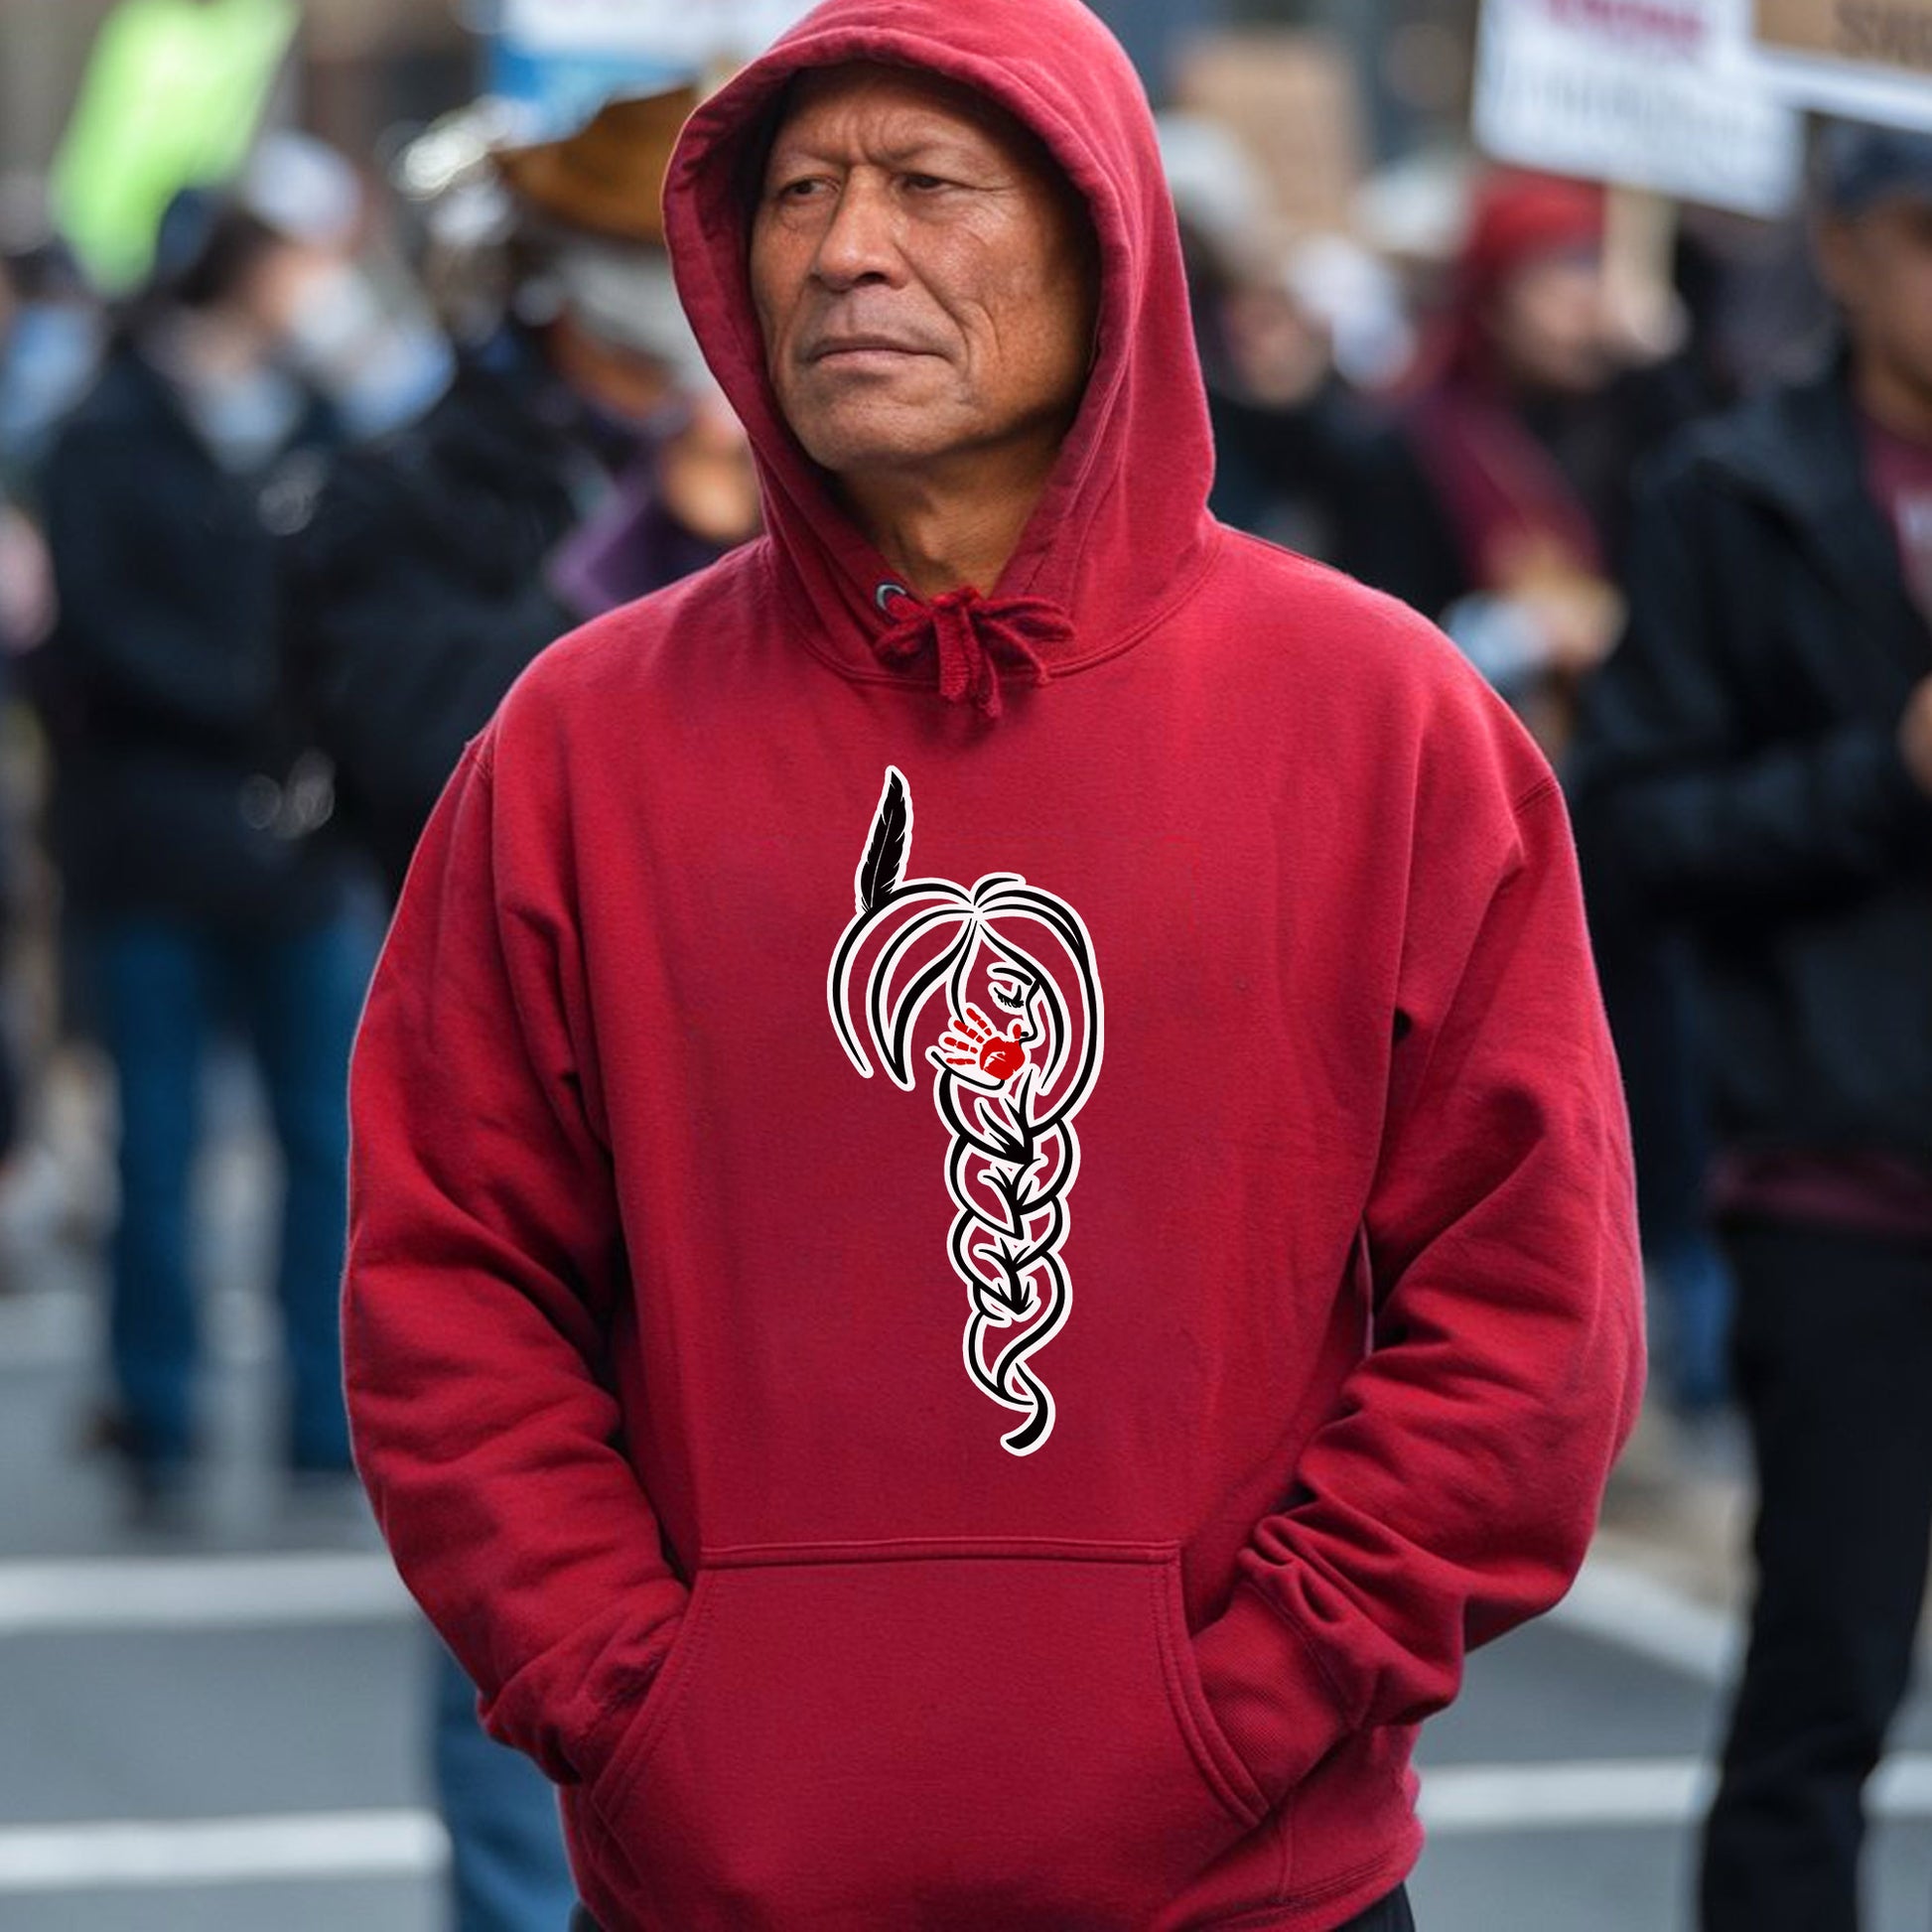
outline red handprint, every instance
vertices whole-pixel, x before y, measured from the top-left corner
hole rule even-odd
[[[1030,1053],[1024,1039],[1025,1020],[1015,1020],[1011,1037],[1001,1035],[986,1015],[975,1005],[967,1005],[964,1018],[954,1019],[938,1043],[938,1050],[947,1065],[974,1068],[996,1083],[1004,1084],[1027,1065]]]

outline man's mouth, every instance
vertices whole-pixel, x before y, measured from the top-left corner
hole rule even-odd
[[[840,358],[879,355],[918,355],[930,352],[917,344],[880,336],[856,335],[822,340],[811,346],[805,359],[813,363]]]

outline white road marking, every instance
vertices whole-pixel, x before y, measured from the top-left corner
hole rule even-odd
[[[104,1297],[92,1283],[77,1286],[59,1286],[0,1297],[0,1375],[42,1376],[61,1369],[83,1369],[102,1358]],[[204,1313],[206,1357],[216,1366],[232,1369],[259,1369],[273,1364],[279,1353],[277,1318],[263,1296],[232,1287],[209,1290]]]
[[[264,1881],[356,1879],[435,1875],[447,1866],[450,1846],[441,1821],[427,1811],[396,1810],[183,1821],[123,1821],[0,1829],[0,1894],[176,1886],[189,1887]]]
[[[1608,1827],[1684,1826],[1710,1801],[1711,1767],[1694,1760],[1661,1759],[1588,1763],[1529,1763],[1500,1766],[1452,1766],[1424,1772],[1420,1811],[1428,1832],[1439,1837]]]
[[[1428,1831],[1439,1837],[1616,1828],[1682,1828],[1697,1821],[1715,1789],[1715,1768],[1696,1759],[1668,1759],[1448,1766],[1424,1772],[1421,1813]],[[1895,1820],[1932,1820],[1932,1753],[1896,1755],[1881,1766],[1866,1795],[1872,1815]]]
[[[387,1555],[308,1552],[275,1555],[192,1558],[121,1558],[0,1563],[0,1637],[89,1631],[181,1631],[242,1627],[308,1627],[351,1623],[407,1621],[417,1613]]]
[[[316,1881],[436,1876],[448,1865],[449,1844],[441,1822],[424,1810],[395,1810],[178,1821],[110,1821],[0,1829],[0,1894],[161,1887],[192,1887],[266,1881]],[[1439,1838],[1604,1829],[1681,1829],[1694,1823],[1709,1800],[1714,1773],[1695,1759],[1669,1759],[1447,1766],[1425,1774],[1421,1811],[1430,1834]],[[1909,1754],[1890,1759],[1874,1779],[1869,1803],[1874,1816],[1894,1820],[1932,1820],[1932,1754]]]
[[[1568,1596],[1547,1616],[1550,1623],[1582,1633],[1706,1683],[1728,1683],[1741,1659],[1743,1632],[1736,1618],[1628,1564],[1598,1556],[1587,1558]]]

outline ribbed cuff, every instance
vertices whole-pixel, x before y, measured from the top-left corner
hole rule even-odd
[[[1245,1582],[1237,1585],[1226,1614],[1198,1632],[1194,1640],[1196,1664],[1207,1700],[1224,1733],[1273,1805],[1295,1788],[1351,1728],[1335,1694],[1306,1640]]]
[[[614,1630],[586,1663],[581,1651],[564,1661],[554,1650],[527,1663],[493,1698],[484,1698],[479,1707],[483,1728],[494,1739],[531,1757],[555,1785],[591,1784],[617,1750],[668,1654],[684,1615],[681,1610],[659,1621],[639,1643],[625,1624]]]

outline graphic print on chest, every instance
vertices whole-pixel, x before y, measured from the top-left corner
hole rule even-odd
[[[1102,997],[1088,932],[1071,905],[1014,874],[987,874],[970,889],[939,879],[905,879],[912,834],[912,802],[902,773],[891,766],[856,882],[857,911],[833,955],[827,997],[840,1041],[863,1077],[873,1077],[868,1042],[897,1086],[910,1093],[924,1065],[933,1068],[933,1103],[951,1141],[943,1175],[957,1212],[949,1237],[950,1262],[969,1293],[963,1353],[968,1376],[991,1400],[1028,1418],[999,1440],[1015,1455],[1029,1454],[1045,1443],[1054,1423],[1054,1400],[1030,1361],[1069,1318],[1072,1285],[1060,1252],[1070,1226],[1067,1197],[1078,1174],[1079,1151],[1072,1123],[1098,1076],[1103,1046]]]

